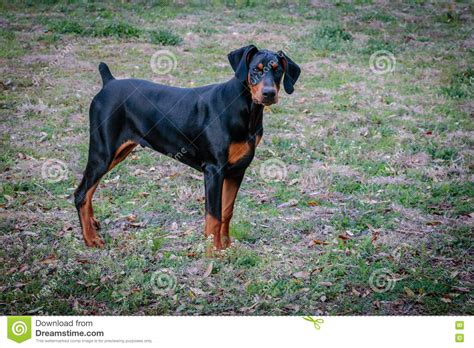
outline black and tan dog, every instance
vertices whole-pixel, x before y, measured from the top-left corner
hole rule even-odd
[[[227,82],[195,88],[182,88],[166,86],[142,80],[132,79],[115,80],[106,64],[100,63],[99,68],[104,87],[94,98],[90,107],[90,140],[88,161],[83,178],[75,193],[75,204],[78,211],[84,239],[87,246],[101,247],[105,244],[95,231],[100,227],[92,209],[92,198],[100,180],[104,175],[127,157],[137,145],[151,148],[164,154],[171,155],[183,163],[204,173],[205,185],[205,234],[213,236],[214,247],[218,250],[230,245],[229,224],[232,217],[235,198],[246,169],[253,159],[255,150],[263,135],[262,118],[264,106],[276,103],[282,80],[285,91],[291,95],[301,70],[285,53],[259,50],[252,44],[232,52],[227,56],[236,76]]]

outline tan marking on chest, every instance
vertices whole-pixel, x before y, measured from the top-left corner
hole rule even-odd
[[[228,161],[231,165],[237,162],[248,154],[251,150],[251,148],[248,142],[244,141],[245,142],[241,142],[231,143],[228,150]]]

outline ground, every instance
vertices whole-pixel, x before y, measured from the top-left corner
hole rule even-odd
[[[1,155],[0,314],[161,314],[165,315],[236,314],[250,315],[473,314],[472,284],[473,170],[474,50],[472,2],[409,1],[401,2],[360,0],[353,3],[341,1],[276,2],[268,7],[252,0],[216,2],[212,5],[153,5],[139,1],[110,4],[48,1],[43,4],[2,2],[0,20]],[[233,73],[225,56],[232,50],[251,43],[273,50],[283,49],[303,70],[293,95],[282,94],[280,103],[266,110],[264,120],[265,134],[238,195],[232,227],[233,246],[217,256],[205,255],[209,242],[203,235],[204,196],[202,175],[170,158],[146,149],[138,149],[102,180],[93,203],[106,245],[104,249],[85,248],[72,198],[87,161],[89,104],[101,86],[97,65],[104,60],[117,78],[134,77],[166,84],[188,87],[226,81]],[[177,60],[166,74],[150,61],[159,50]]]

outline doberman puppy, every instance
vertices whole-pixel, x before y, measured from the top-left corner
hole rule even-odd
[[[205,236],[212,235],[214,248],[218,250],[230,246],[229,224],[233,214],[234,202],[245,172],[254,157],[254,152],[263,135],[262,118],[264,106],[277,103],[281,81],[288,95],[294,91],[294,85],[300,74],[300,68],[282,51],[275,52],[257,49],[253,44],[231,52],[227,57],[236,75],[227,82],[195,88],[184,88],[172,87],[136,79],[116,80],[105,63],[100,63],[99,68],[103,83],[101,91],[93,98],[90,108],[90,140],[88,160],[82,181],[75,192],[75,203],[79,216],[84,240],[87,246],[104,247],[104,242],[95,232],[100,226],[93,213],[92,198],[100,180],[104,175],[127,157],[137,145],[150,148],[173,157],[204,174],[205,188]]]

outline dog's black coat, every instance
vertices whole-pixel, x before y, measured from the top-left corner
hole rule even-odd
[[[298,78],[300,70],[294,62],[281,52],[259,51],[256,47],[251,45],[229,53],[229,60],[235,72],[235,77],[224,83],[216,84],[195,88],[184,88],[172,87],[136,79],[115,80],[105,62],[98,65],[103,82],[103,88],[93,99],[90,109],[90,134],[89,157],[83,179],[75,194],[75,202],[80,215],[86,195],[111,168],[111,163],[123,160],[128,153],[123,156],[116,151],[126,142],[132,142],[168,155],[204,173],[206,197],[206,212],[221,220],[221,207],[222,185],[225,178],[235,178],[239,185],[248,166],[253,158],[256,145],[256,137],[263,134],[262,122],[263,104],[257,104],[248,83],[248,77],[254,73],[256,62],[251,59],[260,55],[259,61],[263,64],[273,59],[280,63],[277,68],[261,75],[263,102],[267,96],[274,97],[271,92],[264,92],[279,86],[285,71],[284,85],[286,92],[293,93],[293,85]],[[229,163],[229,145],[243,142],[250,144],[249,151],[234,163]]]

